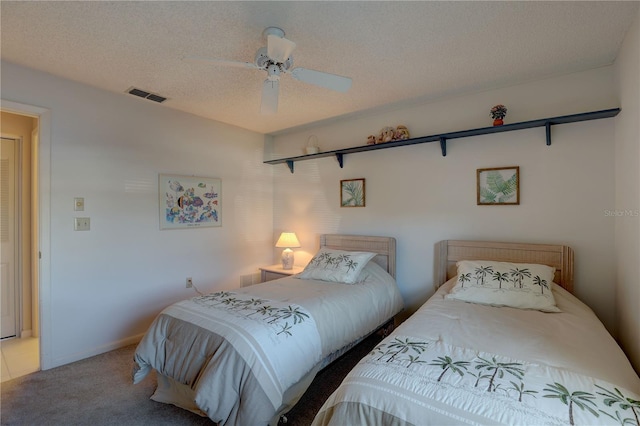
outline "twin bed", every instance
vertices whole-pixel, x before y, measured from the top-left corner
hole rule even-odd
[[[363,358],[321,408],[313,425],[574,424],[640,424],[640,380],[622,351],[590,309],[573,296],[573,251],[567,246],[461,241],[443,241],[436,246],[436,273],[439,289],[422,307]],[[402,307],[395,281],[395,239],[323,234],[320,250],[302,274],[231,292],[220,292],[172,305],[159,315],[137,348],[134,381],[140,381],[152,368],[158,372],[158,388],[152,398],[206,415],[219,424],[250,425],[275,424],[295,404],[318,371],[364,337],[389,322]],[[337,273],[341,261],[347,270]]]
[[[157,370],[158,386],[151,399],[161,402],[170,403],[210,418],[219,425],[276,425],[280,417],[291,409],[311,383],[317,372],[365,337],[383,327],[390,327],[394,316],[404,307],[395,280],[395,239],[384,237],[321,235],[320,250],[301,274],[227,292],[219,292],[179,302],[161,312],[143,338],[135,353],[134,384],[143,379],[152,369]]]
[[[570,293],[573,286],[573,251],[567,246],[456,241],[443,241],[436,246],[439,289],[423,306],[383,341],[351,371],[317,414],[313,425],[415,425],[506,424],[511,425],[578,424],[587,425],[602,424],[637,425],[640,412],[640,381],[624,354],[591,310]]]

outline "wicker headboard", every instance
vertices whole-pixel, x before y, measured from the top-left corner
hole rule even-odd
[[[573,292],[573,280],[574,258],[573,250],[569,246],[559,245],[474,241],[452,240],[445,240],[437,243],[435,249],[436,284],[438,287],[457,274],[456,262],[460,260],[488,260],[519,263],[531,263],[548,265],[556,269],[554,281],[570,292]]]
[[[396,238],[388,237],[330,234],[322,234],[320,237],[320,248],[324,247],[338,250],[353,251],[364,251],[378,254],[372,259],[387,271],[391,276],[395,278],[396,264]]]

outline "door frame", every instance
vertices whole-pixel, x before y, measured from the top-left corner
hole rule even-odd
[[[21,337],[23,326],[23,280],[22,267],[23,263],[22,248],[23,248],[22,239],[23,234],[22,229],[22,184],[23,140],[22,136],[5,133],[0,133],[2,139],[9,140],[13,143],[14,157],[13,156],[14,181],[13,212],[14,216],[13,233],[13,248],[14,252],[13,257],[13,281],[11,284],[13,287],[13,298],[12,302],[14,306],[13,317],[14,315],[14,333],[15,337]]]
[[[50,202],[51,194],[51,109],[0,99],[0,109],[7,112],[38,118],[39,141],[38,152],[38,169],[35,173],[38,183],[38,235],[39,239],[37,249],[39,256],[38,306],[40,349],[40,369],[45,370],[53,367],[52,349],[51,296],[51,237],[50,214],[51,206]]]

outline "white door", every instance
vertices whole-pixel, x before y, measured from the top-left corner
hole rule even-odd
[[[0,152],[0,325],[1,331],[0,338],[16,336],[18,324],[17,317],[18,313],[16,299],[17,293],[16,264],[16,227],[17,217],[16,213],[17,205],[16,199],[17,195],[17,171],[16,167],[17,147],[17,141],[13,139],[2,138]]]

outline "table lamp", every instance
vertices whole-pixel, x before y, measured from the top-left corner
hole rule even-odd
[[[292,269],[294,262],[294,254],[291,248],[296,248],[300,247],[300,244],[295,233],[293,232],[283,232],[280,236],[276,244],[276,247],[281,248],[285,248],[282,253],[282,266],[284,270],[288,270]]]

